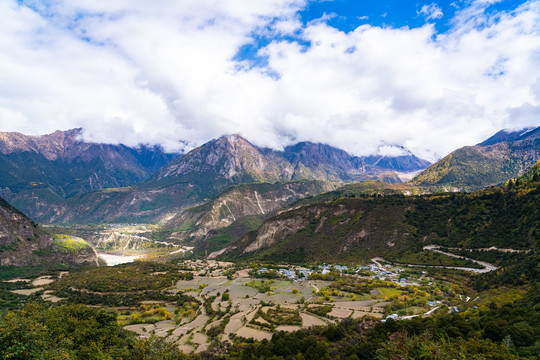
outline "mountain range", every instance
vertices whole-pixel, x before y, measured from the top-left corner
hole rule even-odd
[[[326,182],[301,193],[292,195],[274,207],[273,211],[294,201],[319,194],[345,184],[369,180],[382,180],[388,183],[400,183],[400,174],[424,170],[405,186],[395,188],[382,184],[361,185],[362,192],[369,193],[368,187],[376,186],[379,193],[385,187],[406,195],[437,191],[474,190],[496,185],[522,174],[540,159],[540,128],[515,131],[501,131],[480,144],[459,149],[432,165],[403,149],[405,155],[392,157],[375,155],[358,157],[328,145],[303,142],[285,147],[282,151],[258,147],[238,135],[227,135],[210,141],[185,154],[170,154],[157,147],[142,146],[133,148],[122,145],[95,144],[83,141],[81,128],[40,136],[28,136],[17,133],[0,133],[0,194],[19,209],[40,223],[75,224],[126,222],[168,223],[170,229],[186,227],[180,220],[184,210],[213,200],[233,186],[259,183],[280,184],[302,181]],[[259,192],[259,201],[275,201],[275,193]],[[244,216],[258,215],[255,208]]]
[[[143,147],[135,149],[120,145],[110,145],[87,143],[80,140],[81,130],[72,130],[39,137],[30,137],[15,133],[3,133],[0,139],[0,162],[7,165],[0,180],[3,195],[18,208],[40,222],[51,223],[142,222],[157,222],[172,217],[187,207],[213,199],[230,186],[244,183],[265,182],[273,183],[301,180],[313,180],[337,182],[341,183],[375,178],[393,182],[400,182],[395,170],[407,172],[425,168],[429,163],[411,154],[395,158],[377,157],[362,158],[349,155],[345,151],[321,144],[302,143],[277,151],[255,146],[238,135],[228,135],[211,141],[169,162],[175,155],[165,153],[158,148]]]
[[[26,191],[46,191],[59,197],[64,198],[105,188],[128,186],[145,180],[158,169],[173,160],[178,155],[164,153],[160,148],[143,146],[136,148],[132,148],[122,145],[116,145],[89,143],[80,140],[82,135],[82,129],[74,129],[66,131],[57,131],[51,134],[40,136],[29,136],[18,133],[0,133],[0,165],[2,169],[0,176],[0,184],[5,192],[19,193]]]
[[[521,174],[540,159],[539,127],[516,133],[504,131],[477,145],[459,149],[428,168],[408,183],[399,183],[397,172],[418,171],[429,164],[411,154],[397,157],[370,156],[356,157],[324,144],[302,143],[286,147],[283,151],[260,148],[237,135],[228,135],[211,141],[183,155],[168,154],[157,148],[142,147],[135,149],[124,146],[86,143],[80,139],[80,129],[37,137],[31,137],[16,133],[2,133],[0,137],[0,160],[6,166],[0,178],[4,192],[14,204],[44,223],[161,222],[171,241],[195,246],[195,252],[200,255],[222,251],[238,256],[254,252],[264,259],[288,255],[305,259],[317,253],[317,260],[332,259],[344,254],[356,256],[355,248],[367,255],[381,250],[404,251],[418,242],[407,217],[409,212],[419,206],[415,196],[447,190],[483,188],[502,183]],[[4,213],[19,214],[25,223],[18,237],[20,249],[46,248],[51,246],[51,239],[24,215],[4,202]],[[538,181],[538,175],[532,171],[540,166],[538,162],[522,179],[526,181]],[[3,256],[14,246],[4,240]],[[36,230],[26,234],[26,228]],[[329,238],[334,247],[328,247]]]
[[[489,145],[479,145],[458,149],[452,154],[431,166],[408,183],[388,183],[374,180],[352,183],[331,191],[308,197],[293,204],[293,209],[316,203],[332,203],[342,198],[364,198],[373,196],[402,195],[420,195],[443,191],[476,190],[503,183],[510,178],[519,176],[540,158],[540,144],[537,139],[539,128],[516,132],[502,131],[486,141]],[[258,227],[263,226],[262,220],[273,218],[271,216],[262,217],[256,210],[243,216],[247,216],[244,222],[239,215],[233,225],[214,223],[214,230],[208,231],[210,222],[203,221],[210,218],[210,209],[204,216],[200,214],[208,207],[187,210],[173,222],[167,224],[169,228],[183,229],[176,234],[184,234],[178,239],[195,241],[195,249],[203,249],[209,253],[237,240]],[[371,221],[378,223],[378,218],[387,219],[391,216],[383,214],[387,205],[383,205],[380,213],[373,211],[375,218]],[[387,234],[375,231],[374,243],[379,244],[378,238],[388,238]],[[420,181],[425,178],[433,178],[444,172],[445,176],[441,176],[439,181]],[[185,236],[200,232],[201,225],[205,230],[205,236]],[[239,197],[232,201],[228,201],[229,204],[234,203],[236,208],[243,198]],[[199,214],[199,220],[195,222],[188,221],[194,213]],[[260,228],[261,233],[271,232],[278,233],[277,231]],[[468,156],[472,151],[483,155],[481,156]],[[284,227],[288,229],[294,228],[293,224],[288,224]],[[310,214],[304,214],[304,219],[310,218]],[[336,254],[337,249],[333,249],[331,254]],[[334,229],[327,235],[331,237],[332,232],[338,229]],[[340,226],[342,231],[347,226]],[[507,171],[502,173],[501,167]],[[449,179],[457,179],[450,183]]]

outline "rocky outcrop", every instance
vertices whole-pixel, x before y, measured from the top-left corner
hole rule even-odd
[[[69,249],[59,242],[55,242],[52,247],[46,249],[40,253],[41,257],[40,262],[46,262],[60,264],[77,267],[86,266],[99,266],[98,255],[96,251],[92,246],[81,239],[77,239],[84,244],[76,249]]]

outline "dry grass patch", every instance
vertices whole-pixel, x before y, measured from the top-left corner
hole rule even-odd
[[[265,339],[270,340],[272,337],[272,333],[252,328],[247,326],[242,326],[236,333],[237,336],[248,339],[251,338],[261,341]]]

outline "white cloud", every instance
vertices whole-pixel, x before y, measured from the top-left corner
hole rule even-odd
[[[424,17],[428,20],[433,20],[442,18],[444,14],[443,13],[441,8],[435,3],[432,3],[427,5],[423,5],[420,10],[416,13],[419,15],[424,15]]]
[[[384,145],[378,148],[377,154],[383,156],[395,157],[400,156],[408,155],[409,153],[407,150],[401,147],[395,146]]]
[[[0,2],[0,130],[35,134],[76,127],[85,127],[85,138],[96,141],[138,143],[160,143],[171,148],[183,141],[194,146],[226,133],[240,133],[257,144],[279,148],[292,142],[305,140],[328,143],[358,155],[374,153],[385,146],[401,145],[431,159],[445,154],[460,146],[477,143],[502,128],[539,125],[540,33],[540,1],[530,1],[513,12],[485,15],[486,3],[475,2],[457,14],[448,33],[438,35],[429,23],[421,28],[382,28],[364,25],[349,33],[341,32],[321,21],[301,25],[297,12],[307,4],[301,0],[229,0],[189,0],[154,3],[140,0],[107,1],[69,0],[55,2],[39,13],[12,0]],[[253,41],[252,34],[277,37],[259,51],[259,56],[267,57],[268,66],[253,68],[234,60],[239,48]],[[308,47],[282,37],[294,35],[313,45]]]

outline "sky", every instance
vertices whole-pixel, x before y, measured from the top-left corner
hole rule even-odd
[[[278,148],[301,141],[321,142],[341,148],[355,155],[399,155],[405,148],[426,159],[435,160],[460,147],[478,143],[503,128],[515,129],[540,125],[540,0],[456,0],[452,1],[364,0],[109,0],[0,0],[0,131],[17,131],[32,135],[83,127],[86,141],[127,144],[160,144],[170,151],[185,151],[224,134],[240,134],[256,145]]]

